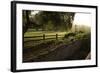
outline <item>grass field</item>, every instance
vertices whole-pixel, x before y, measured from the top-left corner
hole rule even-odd
[[[35,36],[42,36],[43,34],[48,35],[53,35],[57,34],[62,35],[66,34],[66,32],[60,32],[48,31],[38,31],[36,32],[26,32],[24,35],[24,37]]]
[[[51,60],[55,60],[55,58],[53,57],[57,52],[59,52],[59,54],[61,54],[60,51],[59,50],[63,49],[61,50],[65,50],[67,52],[67,50],[71,53],[68,54],[68,52],[67,55],[68,55],[68,59],[65,54],[64,53],[64,57],[62,53],[62,56],[59,56],[58,54],[57,58],[57,59],[61,60],[59,59],[63,60],[62,59],[61,57],[63,56],[63,59],[67,59],[67,60],[70,59],[68,60],[72,59],[70,60],[79,59],[85,59],[85,58],[88,53],[89,51],[90,53],[90,32],[82,32],[80,31],[76,32],[70,31],[66,32],[62,32],[46,31],[38,31],[37,32],[29,31],[24,34],[24,39],[23,44],[24,42],[23,55],[23,62],[28,62],[41,61],[45,60],[48,61],[50,57],[50,59]],[[44,33],[45,35],[45,40],[43,40],[43,37]],[[78,53],[75,56],[73,55],[74,53]],[[71,46],[70,48],[66,47],[68,46],[66,45]],[[76,50],[78,51],[75,51],[75,49],[76,45],[77,46]],[[59,36],[57,37],[56,38],[56,33]],[[71,49],[72,50],[69,50],[67,49]],[[64,51],[62,52],[66,53]],[[71,52],[73,53],[72,55]],[[49,56],[53,56],[52,57],[51,57]],[[42,40],[40,40],[41,38]],[[58,51],[57,50],[58,49],[59,49]],[[57,38],[59,39],[56,39]],[[69,44],[71,45],[68,45]],[[45,57],[47,58],[44,58]]]

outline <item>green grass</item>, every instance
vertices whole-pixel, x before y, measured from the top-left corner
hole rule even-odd
[[[66,32],[60,32],[48,31],[38,31],[36,32],[26,32],[24,35],[24,37],[35,36],[43,36],[43,34],[48,35],[53,35],[57,34],[62,35],[66,34]]]
[[[62,40],[63,42],[68,43],[72,41],[79,40],[79,39],[82,39],[87,37],[84,37],[84,35],[87,35],[90,34],[90,31],[89,30],[88,31],[84,30],[81,28],[80,30],[78,29],[79,31],[74,32],[76,31],[71,30],[66,32],[62,32],[60,31],[59,32],[57,31],[56,33],[55,31],[28,31],[24,34],[24,47],[30,47],[30,46],[33,46],[38,44],[42,42],[47,42],[47,41],[56,40],[56,34],[58,34],[58,40]],[[75,34],[75,35],[72,35],[72,36],[70,35],[68,37],[65,37],[65,35],[68,35],[68,34]],[[45,34],[45,41],[43,41],[43,34]],[[41,37],[35,37],[35,36],[41,36]],[[54,35],[54,36],[50,36],[50,35]],[[35,37],[35,38],[32,38],[32,37]],[[89,29],[88,27],[87,29]],[[25,38],[26,36],[27,38]],[[38,40],[37,42],[36,40]],[[29,41],[29,42],[26,42]],[[60,35],[60,36],[59,35]],[[31,37],[31,38],[30,38]],[[39,41],[40,40],[40,41]]]

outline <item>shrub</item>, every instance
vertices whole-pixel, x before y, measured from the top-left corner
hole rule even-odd
[[[77,34],[72,32],[71,33],[65,34],[64,38],[69,38],[71,36],[75,36]]]

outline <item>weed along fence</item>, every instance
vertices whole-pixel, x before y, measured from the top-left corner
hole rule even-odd
[[[28,36],[24,37],[24,39],[25,41],[23,42],[34,41],[46,40],[50,39],[59,40],[59,39],[64,37],[64,33],[63,35],[59,34],[51,35],[46,35],[44,34],[40,36]]]
[[[50,39],[54,39],[58,40],[58,38],[60,35],[58,37],[58,34],[54,35],[47,35],[43,34],[43,40]]]

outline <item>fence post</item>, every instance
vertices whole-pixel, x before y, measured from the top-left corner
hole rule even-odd
[[[58,40],[58,34],[56,34],[56,40]]]
[[[45,34],[43,34],[43,40],[45,40]]]

